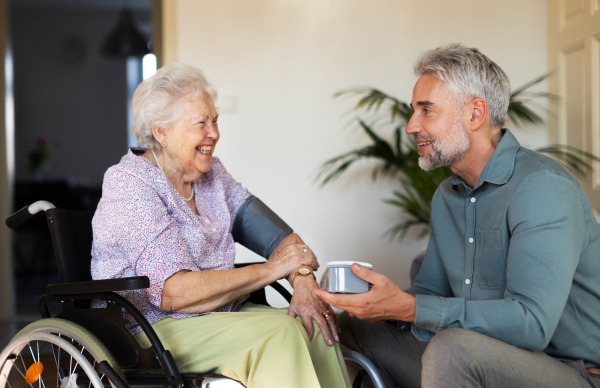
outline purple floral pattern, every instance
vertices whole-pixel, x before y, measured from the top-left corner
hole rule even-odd
[[[251,194],[230,176],[218,158],[213,158],[211,170],[201,176],[194,186],[196,207],[200,215],[196,216],[160,170],[144,157],[138,156],[146,150],[142,148],[132,148],[117,165],[110,167],[104,177],[102,196],[92,222],[93,238],[91,270],[93,279],[105,279],[138,276],[149,276],[150,289],[119,292],[136,306],[148,320],[152,324],[166,317],[180,319],[198,315],[167,312],[160,310],[164,282],[173,274],[182,270],[200,271],[230,269],[234,267],[235,247],[231,231],[237,210]],[[125,327],[134,335],[142,331],[131,316],[124,311]],[[238,311],[245,297],[235,302],[224,306],[215,311]],[[102,307],[102,302],[96,301],[93,307]]]

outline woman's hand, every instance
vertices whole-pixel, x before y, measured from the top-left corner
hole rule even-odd
[[[278,279],[288,278],[298,267],[305,266],[309,266],[315,270],[319,269],[319,265],[313,252],[304,243],[298,243],[299,239],[301,241],[297,235],[291,234],[284,239],[272,253],[269,257],[267,262],[264,264],[270,268]]]
[[[318,289],[318,284],[313,276],[297,276],[294,280],[294,290],[288,311],[288,315],[295,317],[300,316],[304,327],[306,329],[309,339],[312,340],[314,334],[312,321],[313,319],[321,331],[323,338],[328,345],[333,346],[333,339],[338,343],[340,330],[336,315],[331,307],[324,301],[313,293],[313,290]],[[326,319],[323,314],[326,312],[331,312]]]
[[[318,285],[314,276],[295,276],[292,286],[294,290],[288,312],[293,318],[300,317],[310,339],[312,340],[314,334],[312,321],[314,320],[321,331],[326,344],[333,345],[333,340],[339,341],[339,326],[336,316],[329,305],[313,293],[313,289],[318,289]],[[293,233],[283,239],[264,265],[272,265],[278,273],[280,279],[285,277],[291,282],[291,275],[300,267],[311,267],[314,271],[318,270],[319,265],[314,254],[297,234]],[[329,312],[327,318],[322,314]]]

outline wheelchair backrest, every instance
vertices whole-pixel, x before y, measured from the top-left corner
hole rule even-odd
[[[50,231],[52,239],[60,277],[60,282],[72,282],[92,280],[90,267],[91,259],[91,250],[93,237],[92,230],[92,220],[94,213],[93,211],[78,211],[54,208],[46,211],[46,218]]]

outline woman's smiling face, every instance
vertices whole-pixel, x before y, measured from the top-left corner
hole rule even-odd
[[[166,159],[172,161],[171,166],[183,175],[185,181],[194,181],[200,178],[201,174],[209,171],[211,167],[212,155],[220,136],[217,123],[218,117],[212,98],[205,93],[201,98],[184,102],[185,106],[183,116],[165,131],[166,147],[162,150],[165,154]],[[163,139],[157,139],[161,144]]]

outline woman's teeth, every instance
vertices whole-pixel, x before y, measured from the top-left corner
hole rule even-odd
[[[200,151],[203,154],[210,154],[212,150],[212,146],[200,146],[195,148]]]

